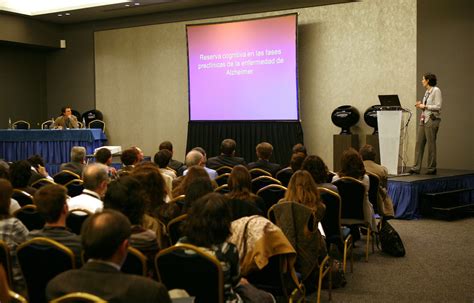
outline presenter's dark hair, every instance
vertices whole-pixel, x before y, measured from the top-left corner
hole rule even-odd
[[[231,210],[224,195],[217,193],[210,193],[194,202],[192,206],[187,219],[184,225],[184,233],[187,237],[190,243],[198,246],[209,247],[212,245],[218,245],[226,241],[226,239],[232,234],[230,229],[232,220]]]
[[[429,85],[432,86],[436,86],[437,84],[437,78],[435,74],[430,73],[426,73],[422,76],[426,79],[424,80],[427,80]]]
[[[101,212],[96,213],[89,217],[84,223],[81,232],[82,244],[86,257],[98,259],[106,260],[113,256],[113,255],[124,241],[130,237],[131,233],[131,224],[127,217],[116,210],[106,209]]]
[[[373,146],[368,144],[366,144],[359,150],[359,154],[360,154],[363,160],[368,160],[375,161],[376,157],[376,152]]]

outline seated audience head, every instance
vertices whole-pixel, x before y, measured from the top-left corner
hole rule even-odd
[[[167,190],[165,181],[158,167],[154,164],[150,162],[145,162],[140,164],[135,167],[131,174],[136,180],[138,180],[141,186],[144,191],[145,207],[147,213],[151,214],[159,207],[164,204],[168,193]]]
[[[192,204],[197,200],[207,194],[213,192],[213,187],[209,176],[204,177],[198,177],[191,181],[186,189],[185,194],[186,198],[185,211],[188,211]]]
[[[0,220],[2,219],[9,218],[10,216],[10,209],[11,197],[13,192],[13,188],[11,184],[8,180],[0,178]]]
[[[271,156],[273,151],[273,147],[270,143],[266,142],[260,142],[256,147],[256,153],[258,158],[264,160],[269,160]]]
[[[132,146],[131,149],[135,150],[135,151],[137,155],[138,162],[142,162],[144,159],[144,154],[142,150],[137,146]]]
[[[231,230],[230,230],[232,219],[231,211],[226,201],[225,196],[217,193],[210,193],[194,202],[190,210],[189,215],[184,224],[184,233],[187,237],[189,242],[197,246],[206,247],[210,247],[213,245],[218,245],[226,241],[231,234]]]
[[[300,169],[304,160],[306,157],[307,156],[302,153],[295,153],[291,155],[290,166],[294,172]]]
[[[376,157],[376,153],[375,149],[372,145],[366,144],[360,149],[359,153],[362,158],[363,161],[368,160],[375,161]]]
[[[128,148],[122,152],[121,159],[123,165],[129,166],[134,165],[138,163],[138,156],[136,150],[132,148]]]
[[[86,150],[84,147],[80,146],[73,146],[71,150],[71,162],[84,163],[85,161],[86,154]]]
[[[112,155],[111,151],[107,148],[101,148],[97,150],[94,156],[96,161],[97,162],[102,164],[109,165],[112,163]]]
[[[323,161],[319,156],[314,155],[310,155],[304,160],[301,169],[309,172],[313,178],[316,184],[318,184],[327,183],[327,182],[329,171],[327,167]]]
[[[83,183],[84,188],[98,193],[102,197],[107,190],[107,186],[109,181],[108,168],[106,165],[99,163],[94,163],[88,165],[84,168],[82,177]]]
[[[207,154],[205,150],[201,147],[195,147],[191,150],[194,150],[200,152],[203,156],[203,165],[204,163],[204,166],[207,161]]]
[[[245,166],[241,165],[237,165],[232,168],[232,170],[228,179],[228,183],[229,189],[232,192],[236,193],[243,192],[250,193],[251,191],[251,176],[248,170]]]
[[[297,144],[295,144],[292,149],[292,154],[296,154],[300,153],[304,155],[306,158],[307,154],[307,150],[305,146],[303,144],[299,143]]]
[[[104,209],[112,209],[123,213],[130,221],[131,225],[141,225],[145,211],[145,206],[143,196],[143,191],[139,181],[131,176],[125,176],[111,182],[105,195],[104,202]]]
[[[163,149],[169,150],[172,154],[173,152],[173,146],[171,142],[169,141],[165,141],[161,142],[159,146],[159,150],[165,150]]]
[[[9,170],[10,180],[14,188],[25,188],[27,187],[32,174],[31,167],[30,163],[26,160],[20,160],[22,161],[13,162],[15,163],[11,164]]]
[[[127,253],[128,241],[131,234],[131,225],[129,220],[120,212],[108,209],[105,209],[104,211],[96,213],[90,216],[84,223],[81,230],[81,238],[82,246],[86,256],[90,258],[106,261],[113,261],[119,265],[123,264]]]
[[[64,186],[57,184],[49,184],[42,187],[35,193],[34,198],[35,205],[37,206],[37,210],[47,223],[55,223],[59,221],[66,218],[68,210],[67,202],[67,190]],[[65,220],[63,223],[65,224]]]
[[[221,154],[228,156],[232,156],[235,154],[236,144],[235,140],[231,139],[224,139],[221,144],[220,148]]]
[[[159,150],[154,156],[154,163],[160,168],[166,168],[169,164],[170,161],[172,157],[172,153],[167,149],[161,149],[163,150]]]
[[[179,185],[173,188],[173,197],[177,197],[177,196],[185,194],[190,184],[195,180],[201,178],[208,178],[209,180],[209,176],[205,169],[201,166],[193,166],[188,169],[186,176],[184,176],[182,180],[179,184]]]
[[[289,182],[287,190],[285,194],[284,200],[287,201],[297,202],[307,206],[311,208],[316,209],[320,207],[321,203],[317,186],[311,175],[308,171],[302,170],[297,170],[292,176]]]
[[[200,152],[196,150],[192,150],[186,154],[185,163],[188,168],[190,168],[194,166],[202,166],[204,162],[204,155]]]
[[[36,154],[27,159],[27,160],[30,164],[33,167],[38,168],[39,166],[43,166],[44,168],[45,164],[43,159],[40,155]]]
[[[437,78],[435,74],[429,73],[425,73],[423,76],[424,79],[428,81],[428,85],[432,87],[437,85]]]
[[[347,176],[352,177],[358,179],[362,179],[362,178],[366,172],[364,166],[363,161],[359,153],[353,148],[349,148],[343,152],[341,159],[341,169],[338,173],[339,177]]]

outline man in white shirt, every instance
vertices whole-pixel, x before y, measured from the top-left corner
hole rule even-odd
[[[85,209],[93,213],[102,211],[103,207],[103,203],[101,199],[106,193],[109,180],[108,171],[108,166],[101,164],[95,163],[85,166],[83,173],[84,189],[81,195],[71,198],[68,202],[69,210],[78,209]]]

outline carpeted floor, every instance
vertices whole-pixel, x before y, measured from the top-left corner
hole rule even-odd
[[[355,252],[354,273],[346,273],[347,285],[343,288],[333,290],[332,302],[433,302],[465,302],[474,303],[474,217],[452,221],[445,221],[428,219],[412,220],[390,220],[390,222],[399,233],[404,243],[406,251],[406,256],[402,258],[397,258],[387,255],[376,249],[375,253],[369,255],[368,264],[364,258],[364,243],[358,240]],[[328,302],[328,290],[323,290],[321,296],[323,302]],[[316,295],[307,296],[308,302],[314,302]]]

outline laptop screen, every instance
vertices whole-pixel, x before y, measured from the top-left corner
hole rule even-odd
[[[378,97],[380,101],[381,106],[388,107],[396,107],[400,108],[401,106],[400,101],[398,95],[378,95]]]

